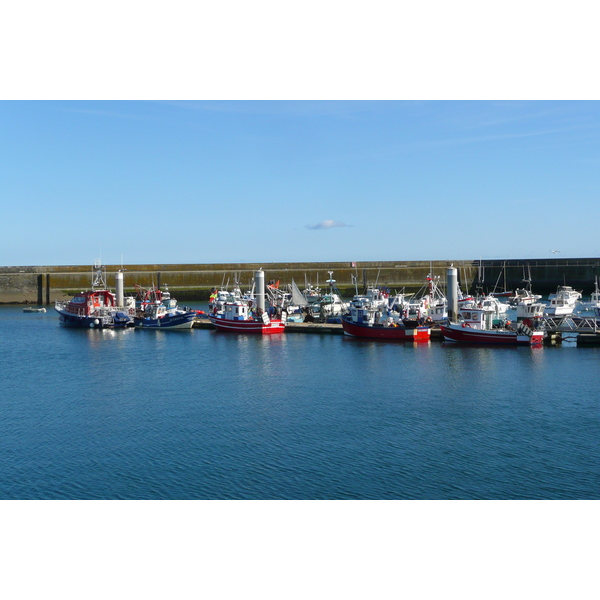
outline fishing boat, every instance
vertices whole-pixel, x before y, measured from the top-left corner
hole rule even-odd
[[[301,293],[304,298],[308,304],[313,304],[319,302],[322,296],[322,291],[318,283],[318,271],[317,273],[317,282],[316,286],[313,286],[312,283],[308,282],[306,274],[305,275],[304,289]]]
[[[516,306],[523,303],[527,303],[532,304],[536,302],[542,298],[542,295],[533,294],[531,290],[527,288],[517,288],[514,293],[514,294],[508,301],[509,305]]]
[[[398,313],[398,316],[402,316],[409,304],[409,298],[411,294],[407,295],[402,292],[404,291],[392,293],[390,289],[386,287],[382,287],[368,286],[363,294],[359,294],[357,288],[352,300],[348,305],[348,312],[352,312],[353,308],[369,307],[369,309],[381,310],[390,314]]]
[[[276,308],[271,306],[265,307],[265,300],[264,271],[260,270],[255,273],[255,281],[257,292],[256,297],[250,298],[240,298],[224,304],[221,311],[209,314],[210,321],[218,331],[266,335],[283,333],[287,318],[286,312],[282,310],[279,316]]]
[[[533,293],[532,290],[532,284],[531,271],[529,265],[527,265],[528,272],[526,278],[525,273],[525,267],[523,267],[523,277],[522,282],[525,283],[525,287],[516,289],[513,296],[507,300],[510,306],[516,306],[525,303],[531,304],[535,303],[543,297]]]
[[[590,301],[583,301],[579,300],[576,305],[576,308],[580,310],[593,310],[600,307],[600,291],[598,282],[598,278],[596,275],[595,280],[595,288],[590,297]]]
[[[544,336],[544,329],[538,329],[535,314],[529,313],[530,325],[519,319],[514,325],[509,321],[505,321],[501,324],[493,325],[494,314],[481,308],[470,308],[459,311],[459,322],[448,321],[440,326],[444,339],[450,342],[459,342],[477,344],[522,345],[538,346],[542,344]]]
[[[359,322],[354,321],[350,315],[344,315],[341,320],[344,334],[350,336],[364,338],[409,341],[428,341],[430,338],[430,328],[425,326],[406,327],[402,322],[385,321],[377,323]]]
[[[55,309],[59,314],[59,321],[63,326],[78,328],[115,328],[131,326],[135,315],[135,299],[131,297],[124,298],[123,287],[123,272],[119,271],[116,275],[116,294],[109,290],[106,284],[106,268],[98,261],[93,265],[92,276],[92,289],[78,293],[70,301],[56,301]]]
[[[349,314],[344,315],[341,319],[343,330],[345,335],[364,338],[396,340],[426,341],[430,340],[430,327],[419,325],[415,320],[403,319],[403,299],[402,294],[392,298],[387,297],[387,292],[374,288],[370,288],[365,295],[355,295],[349,306]]]
[[[436,322],[441,322],[447,319],[448,315],[448,304],[447,299],[443,293],[439,284],[440,277],[428,274],[424,287],[416,293],[407,306],[407,317],[418,320],[428,320]]]
[[[237,299],[234,294],[234,292],[229,291],[225,289],[218,289],[214,288],[210,295],[208,307],[210,313],[218,312],[221,311],[223,307],[226,302],[231,302]]]
[[[223,312],[216,314],[208,314],[211,322],[217,330],[222,331],[245,333],[269,334],[280,333],[284,331],[286,320],[286,313],[283,311],[280,318],[271,318],[267,312],[261,310],[250,302],[241,300],[225,304]]]
[[[309,283],[305,283],[305,288],[302,294],[302,295],[309,304],[313,304],[319,302],[322,296],[321,289],[318,287],[314,287]]]
[[[460,308],[468,308],[475,307],[477,303],[475,297],[468,293],[463,293],[459,285],[457,283],[457,306]]]
[[[550,303],[546,310],[546,314],[552,316],[563,316],[570,315],[574,312],[575,305],[582,295],[581,293],[568,286],[564,285],[562,286],[558,286],[556,294],[550,294],[548,298]]]
[[[322,296],[319,302],[313,305],[317,312],[318,320],[324,322],[340,322],[341,316],[347,312],[347,307],[342,298],[336,286],[336,281],[333,277],[333,271],[328,271],[330,277],[326,282],[329,286],[328,292]]]
[[[514,297],[514,291],[507,289],[506,263],[504,262],[493,290],[489,295],[498,298],[507,300]],[[505,289],[499,290],[497,289],[501,278],[503,278],[503,288]]]
[[[293,279],[288,291],[283,290],[270,286],[266,286],[270,293],[270,300],[272,304],[279,307],[283,313],[284,310],[287,315],[287,322],[292,322],[299,323],[304,322],[306,315],[306,310],[309,305],[309,303],[303,295]]]
[[[477,303],[477,306],[488,312],[490,312],[497,316],[506,314],[510,307],[508,304],[500,302],[497,296],[489,295],[480,298]]]
[[[336,280],[332,278],[333,272],[328,270],[329,278],[326,283],[329,285],[329,290],[315,301],[307,296],[305,298],[308,304],[304,307],[305,317],[305,321],[314,322],[341,323],[341,316],[347,312],[347,304],[343,301],[340,293],[336,286]]]
[[[139,328],[146,329],[176,330],[183,329],[191,329],[197,313],[196,311],[185,307],[181,308],[178,305],[176,299],[172,298],[167,285],[163,285],[164,289],[154,288],[146,289],[136,286],[140,300],[134,321],[134,325]]]
[[[541,320],[545,315],[546,304],[540,303],[530,303],[527,302],[517,305],[516,310],[517,323],[521,322],[531,328],[535,328],[540,329]]]

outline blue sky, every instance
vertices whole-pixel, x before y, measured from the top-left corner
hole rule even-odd
[[[600,191],[600,104],[594,101],[4,101],[0,103],[0,160],[2,175],[1,265],[91,264],[98,257],[108,264],[129,263],[186,263],[476,259],[481,258],[545,258],[557,249],[562,257],[592,257],[600,253],[597,241],[598,200]]]

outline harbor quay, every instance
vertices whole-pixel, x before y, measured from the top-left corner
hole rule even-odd
[[[290,333],[332,335],[344,335],[343,326],[337,323],[304,323],[287,322],[285,329],[286,334]],[[600,345],[600,333],[594,332],[589,333],[579,333],[577,340],[577,345]],[[197,316],[194,321],[193,328],[198,329],[216,329],[209,319]],[[559,344],[564,340],[560,332],[549,332],[544,340],[544,345],[554,345]],[[444,342],[444,337],[439,326],[434,326],[430,328],[430,335],[428,339],[435,342]],[[413,342],[416,343],[424,343],[422,342]]]
[[[342,325],[338,323],[310,323],[304,322],[300,323],[292,322],[287,322],[285,328],[285,333],[317,334],[328,335],[343,335],[344,333]],[[194,321],[193,328],[202,329],[216,329],[209,319],[198,317]],[[439,327],[432,327],[429,339],[437,341],[443,341],[443,336]]]
[[[263,269],[267,281],[278,281],[283,287],[294,282],[301,288],[307,284],[325,289],[328,281],[332,276],[343,297],[351,298],[357,291],[361,292],[368,286],[380,286],[408,293],[419,291],[428,277],[438,278],[444,286],[447,267],[455,266],[462,290],[474,290],[478,287],[487,292],[523,287],[523,281],[530,280],[534,292],[545,295],[555,292],[558,286],[567,284],[589,295],[593,289],[595,277],[600,275],[600,258],[552,258],[544,259],[401,261],[376,261],[265,263],[106,265],[109,286],[114,288],[116,273],[123,271],[126,293],[134,294],[136,285],[144,287],[159,287],[166,284],[179,301],[207,301],[213,288],[232,287],[237,280],[242,288],[251,288],[255,271]],[[0,304],[25,304],[50,305],[59,300],[64,300],[90,287],[92,266],[78,265],[74,266],[26,266],[0,267]]]

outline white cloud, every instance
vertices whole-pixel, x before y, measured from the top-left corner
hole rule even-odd
[[[337,221],[331,220],[325,220],[315,225],[307,225],[306,227],[309,229],[327,229],[335,227],[349,227],[345,223]]]

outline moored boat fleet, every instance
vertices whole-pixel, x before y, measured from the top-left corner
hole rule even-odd
[[[68,301],[56,301],[55,308],[59,315],[59,322],[66,327],[103,329],[110,328],[123,328],[133,326],[144,329],[191,329],[198,312],[187,308],[180,308],[176,300],[171,297],[167,286],[163,290],[156,288],[146,289],[136,285],[137,297],[124,296],[123,271],[116,272],[116,290],[113,294],[106,284],[106,268],[98,262],[93,267],[91,289],[77,294]]]
[[[350,302],[345,302],[337,289],[331,271],[324,291],[305,282],[303,292],[294,281],[288,286],[281,286],[279,280],[266,282],[263,270],[256,271],[248,291],[242,292],[240,280],[235,280],[232,291],[226,286],[213,289],[210,297],[208,314],[178,305],[166,286],[145,288],[135,285],[137,297],[124,295],[123,271],[115,273],[116,291],[111,291],[106,284],[106,268],[97,262],[93,268],[91,289],[77,294],[68,301],[56,301],[55,308],[62,326],[99,329],[133,327],[141,329],[176,330],[192,328],[198,317],[207,317],[216,330],[223,332],[268,335],[283,333],[289,323],[339,323],[347,337],[418,342],[430,340],[432,330],[438,330],[445,341],[456,343],[541,346],[546,333],[545,318],[573,315],[575,311],[592,311],[600,318],[600,292],[597,279],[589,301],[582,301],[582,293],[566,285],[561,286],[543,302],[540,296],[532,293],[530,285],[513,293],[464,295],[459,287],[455,269],[448,268],[447,293],[443,290],[439,278],[430,274],[421,290],[414,294],[394,292],[383,286],[368,286],[362,294],[357,290]]]

